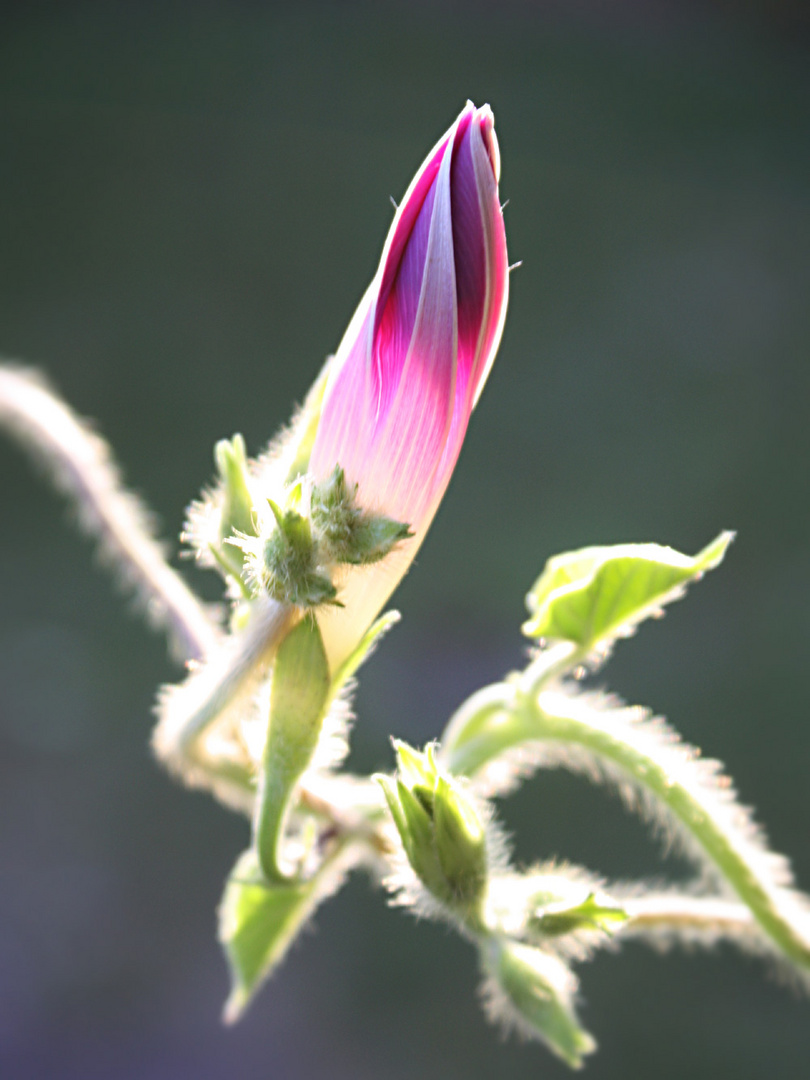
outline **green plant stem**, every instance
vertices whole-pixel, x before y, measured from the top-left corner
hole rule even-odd
[[[203,604],[166,561],[164,546],[152,536],[150,516],[137,498],[123,487],[109,447],[35,372],[0,364],[0,423],[45,465],[56,487],[69,496],[76,506],[79,522],[85,531],[98,539],[104,560],[115,567],[127,587],[137,595],[151,622],[167,629],[179,659],[203,659],[220,645],[221,633]]]
[[[608,762],[669,810],[697,844],[752,913],[761,928],[788,957],[803,968],[810,968],[810,942],[794,923],[796,919],[785,911],[785,906],[796,906],[796,915],[810,923],[808,916],[800,914],[791,893],[768,880],[766,875],[750,857],[740,836],[727,829],[713,815],[711,801],[674,778],[652,753],[646,753],[624,736],[620,727],[611,727],[608,713],[579,706],[576,697],[548,692],[537,697],[520,694],[507,684],[502,684],[502,708],[498,723],[484,724],[473,737],[454,746],[447,759],[452,770],[471,777],[492,759],[521,744],[548,743],[581,747],[602,761]],[[757,863],[768,857],[762,852],[753,852]]]
[[[268,671],[277,648],[296,616],[296,609],[283,605],[267,596],[255,601],[246,627],[226,641],[207,663],[192,671],[185,683],[169,689],[159,705],[159,719],[153,735],[153,746],[158,757],[182,774],[189,763],[205,769],[205,752],[201,748],[203,737],[213,725],[246,704]]]
[[[665,893],[658,895],[640,896],[618,901],[628,916],[628,921],[616,929],[615,936],[627,937],[655,935],[659,933],[670,934],[704,935],[711,944],[721,937],[739,937],[750,936],[757,924],[751,911],[745,904],[722,899]]]

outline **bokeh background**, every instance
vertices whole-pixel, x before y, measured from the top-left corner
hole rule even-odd
[[[395,598],[405,617],[362,676],[352,762],[359,770],[390,766],[388,734],[426,741],[467,693],[522,661],[522,596],[551,553],[591,543],[654,539],[693,552],[726,526],[740,531],[726,562],[666,617],[619,647],[601,682],[664,713],[707,753],[720,756],[810,889],[808,654],[810,643],[810,77],[808,24],[798,4],[501,3],[138,3],[3,5],[0,27],[0,352],[44,369],[69,401],[110,437],[131,484],[153,504],[169,537],[178,534],[185,504],[210,477],[213,441],[240,430],[256,452],[285,418],[339,338],[375,267],[396,199],[427,151],[469,97],[496,110],[511,258],[521,259],[500,357],[472,424],[455,479],[418,564]],[[237,1029],[218,1024],[228,978],[215,938],[215,909],[226,874],[247,840],[247,825],[202,795],[183,792],[150,759],[148,740],[155,686],[179,675],[97,566],[54,495],[19,450],[0,438],[0,1073],[10,1078],[260,1078],[352,1080],[567,1076],[540,1046],[501,1041],[479,1014],[475,955],[444,928],[412,922],[359,875],[325,908]],[[591,1077],[807,1077],[810,1007],[732,951],[663,957],[631,945],[582,969],[584,1021],[601,1043],[588,1068]],[[501,807],[522,862],[561,854],[611,876],[681,874],[612,797],[564,774],[541,773]],[[216,583],[186,566],[186,574],[211,597]]]

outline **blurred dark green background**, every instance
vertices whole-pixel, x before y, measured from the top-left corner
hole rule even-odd
[[[694,552],[724,526],[740,530],[726,563],[666,617],[620,647],[603,679],[626,697],[666,713],[686,737],[722,759],[810,889],[807,672],[810,641],[810,363],[810,39],[798,5],[710,5],[402,3],[4,5],[0,19],[0,351],[46,370],[70,402],[110,437],[130,482],[154,505],[169,536],[179,532],[184,506],[210,476],[213,441],[240,429],[254,452],[274,433],[339,338],[375,267],[392,211],[423,156],[468,98],[493,104],[500,138],[511,258],[520,260],[500,359],[474,419],[456,476],[416,568],[395,598],[405,617],[363,676],[353,762],[357,768],[387,767],[389,732],[420,742],[436,734],[464,694],[521,661],[522,596],[550,553],[590,543],[655,539]],[[325,908],[239,1028],[225,1031],[217,1022],[228,979],[214,938],[217,897],[248,828],[204,796],[181,791],[150,760],[148,740],[155,686],[178,677],[159,641],[130,616],[51,493],[16,447],[0,439],[0,1071],[15,1078],[272,1078],[345,1080],[566,1076],[542,1048],[501,1041],[479,1014],[473,951],[450,933],[393,912],[361,876]],[[592,1078],[807,1077],[810,1007],[733,952],[661,957],[636,946],[582,968],[585,1020],[602,1046],[588,1067]],[[543,773],[502,807],[522,861],[560,854],[613,876],[682,874],[611,797],[567,776]],[[189,571],[210,597],[215,583]]]

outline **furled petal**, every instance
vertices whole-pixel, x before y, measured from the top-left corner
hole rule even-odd
[[[408,523],[415,535],[377,566],[350,571],[342,585],[340,596],[346,609],[322,614],[321,623],[331,660],[337,663],[377,613],[409,565],[442,499],[461,448],[469,417],[491,367],[503,327],[508,293],[508,273],[504,227],[498,196],[499,157],[491,110],[467,105],[455,123],[434,148],[412,182],[396,214],[377,273],[337,351],[310,460],[310,473],[321,480],[340,463],[350,482],[359,484],[358,500],[366,508]]]

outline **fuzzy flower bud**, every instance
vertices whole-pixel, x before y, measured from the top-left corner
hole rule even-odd
[[[504,938],[490,937],[482,947],[482,963],[488,978],[483,990],[485,1008],[491,1019],[501,1023],[505,1029],[515,1028],[526,1037],[540,1039],[559,1057],[575,1070],[582,1066],[584,1057],[596,1049],[595,1039],[580,1026],[574,1006],[577,984],[576,977],[560,958],[548,952]]]
[[[378,270],[346,332],[332,364],[309,465],[315,480],[324,480],[340,464],[350,485],[357,484],[361,508],[409,525],[413,535],[377,566],[348,571],[339,586],[345,610],[324,612],[319,620],[332,666],[342,660],[373,619],[410,565],[444,494],[457,460],[471,413],[491,367],[503,327],[508,295],[508,269],[504,227],[498,193],[499,154],[491,110],[468,104],[419,169],[394,217]]]
[[[411,867],[429,891],[442,902],[467,917],[475,914],[485,892],[487,877],[487,854],[485,829],[476,807],[454,778],[438,770],[432,745],[423,754],[395,739],[398,769],[396,782],[385,776],[376,777],[382,788]]]

